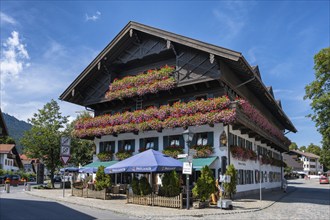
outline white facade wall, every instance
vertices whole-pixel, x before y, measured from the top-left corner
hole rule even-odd
[[[5,170],[15,171],[19,170],[19,168],[15,166],[14,165],[14,159],[8,158],[7,159],[7,154],[0,154],[0,164],[2,165],[2,169]]]
[[[139,153],[139,140],[142,138],[147,138],[158,137],[158,150],[161,152],[163,149],[163,137],[166,136],[177,135],[181,135],[184,131],[184,129],[180,127],[181,128],[163,129],[162,132],[152,131],[139,132],[138,136],[132,133],[126,133],[120,134],[116,137],[112,135],[107,135],[103,136],[99,139],[95,139],[96,149],[96,154],[100,153],[99,144],[100,142],[111,141],[115,141],[115,152],[119,151],[118,150],[118,141],[124,140],[135,139],[135,149],[133,155]],[[210,132],[214,132],[213,140],[214,154],[210,156],[218,156],[218,159],[209,167],[216,170],[216,178],[220,177],[218,171],[221,167],[221,157],[223,156],[228,157],[228,152],[227,148],[220,148],[220,136],[225,129],[228,138],[227,125],[225,128],[222,123],[213,125],[215,126],[213,127],[208,126],[210,125],[194,126],[189,127],[190,130],[195,133]],[[269,165],[259,165],[259,161],[240,161],[235,159],[231,157],[229,162],[234,165],[237,170],[241,169],[246,170],[253,170],[253,173],[261,168],[262,172],[266,173],[264,180],[262,184],[262,188],[270,189],[271,188],[280,187],[281,183],[280,180],[275,182],[269,182],[269,172],[276,172],[281,173],[281,168]],[[248,135],[241,135],[239,131],[234,131],[230,129],[231,133],[241,137],[253,143],[253,150],[257,152],[257,145],[267,148],[267,149],[280,154],[280,152],[268,147],[260,142],[256,141],[252,138],[249,138]],[[259,189],[260,185],[255,182],[254,173],[253,175],[253,184],[237,185],[237,192],[249,191],[252,190]],[[188,147],[185,142],[185,153],[188,153]],[[97,157],[94,157],[94,161],[98,161]]]

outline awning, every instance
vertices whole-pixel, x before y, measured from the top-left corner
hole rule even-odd
[[[217,159],[219,158],[215,156],[215,157],[199,158],[193,158],[193,162],[192,160],[193,165],[193,169],[195,169],[197,171],[201,170],[204,166],[209,166],[212,170],[211,166],[213,162]],[[178,160],[181,160],[179,161],[186,162],[186,159],[184,158],[182,158]]]
[[[101,161],[93,162],[84,166],[79,169],[79,172],[84,173],[93,173],[97,172],[98,167],[102,166],[107,167],[117,163],[119,161],[113,160],[115,161],[99,162]]]

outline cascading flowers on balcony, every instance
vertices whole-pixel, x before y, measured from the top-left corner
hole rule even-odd
[[[179,154],[183,154],[184,150],[184,147],[182,146],[175,145],[172,145],[165,147],[163,151],[161,152],[164,154],[171,157],[176,158],[177,158],[178,153]]]
[[[257,155],[256,154],[253,150],[244,148],[245,147],[236,146],[232,146],[231,145],[230,150],[232,154],[233,158],[244,161],[249,160],[255,160],[257,159]]]
[[[286,142],[288,141],[280,130],[274,126],[268,121],[266,117],[265,117],[255,108],[248,102],[246,100],[240,99],[236,99],[236,100],[241,107],[245,115],[246,114],[249,118],[249,119],[255,123],[262,129],[266,131],[270,134],[271,134],[280,140]]]
[[[177,102],[172,106],[164,105],[159,108],[155,107],[152,107],[145,110],[139,110],[131,112],[118,113],[114,115],[104,115],[93,118],[84,118],[77,121],[73,134],[78,137],[90,137],[122,133],[151,130],[159,130],[165,128],[170,128],[219,123],[223,123],[228,124],[235,120],[235,109],[228,109],[230,102],[229,98],[226,96],[215,98],[205,100],[197,100],[186,103]]]
[[[214,150],[212,146],[210,145],[195,145],[190,148],[196,150],[196,155],[193,157],[198,158],[204,158],[209,157],[212,153],[213,155]]]
[[[109,89],[105,96],[109,100],[120,99],[132,97],[137,96],[141,96],[148,93],[157,93],[158,91],[167,90],[174,88],[176,82],[172,74],[175,68],[166,65],[158,70],[148,70],[147,73],[142,73],[135,76],[128,76],[121,79],[116,79],[110,84]]]

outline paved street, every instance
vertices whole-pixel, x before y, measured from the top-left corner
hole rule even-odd
[[[77,219],[81,220],[102,219],[137,219],[136,217],[132,218],[126,215],[121,214],[117,214],[111,211],[107,210],[88,207],[69,203],[65,203],[43,198],[32,196],[24,192],[22,186],[17,187],[11,187],[11,193],[8,194],[3,191],[3,187],[1,187],[0,202],[0,220],[18,220],[22,219],[31,220],[49,220],[53,219],[60,220],[69,220]]]
[[[126,204],[125,199],[100,200],[75,197],[71,196],[69,189],[66,192],[64,199],[60,190],[33,190],[30,192],[23,192],[22,187],[12,187],[12,192],[9,194],[1,192],[0,209],[0,219],[87,219],[127,219],[131,218],[154,219],[255,219],[316,219],[318,220],[329,219],[330,213],[330,184],[319,185],[318,180],[309,180],[300,179],[289,181],[288,193],[283,193],[280,190],[263,194],[263,201],[259,201],[259,194],[253,195],[243,199],[237,199],[233,202],[234,210],[223,210],[215,208],[182,210],[166,208]]]

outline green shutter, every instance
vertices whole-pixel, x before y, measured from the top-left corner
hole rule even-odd
[[[213,132],[208,132],[207,135],[208,141],[208,145],[214,146],[213,145],[214,139],[213,135],[214,137]]]
[[[190,142],[190,147],[196,145],[197,145],[197,135],[196,133],[193,137],[191,144]],[[188,147],[189,147],[189,146],[188,145]]]
[[[164,136],[163,139],[163,149],[169,146],[169,137],[168,136]]]
[[[111,152],[114,153],[115,151],[115,141],[111,141],[110,146],[111,144]]]
[[[158,145],[159,141],[158,143],[158,137],[155,137],[154,140],[154,150],[158,151],[159,146],[158,148],[159,143]]]
[[[139,141],[139,149],[144,148],[144,138],[141,138]]]
[[[184,144],[184,139],[182,135],[180,135],[179,138],[179,142],[180,146],[184,148],[185,144],[184,146],[185,142]]]
[[[123,148],[122,144],[123,146],[123,141],[121,140],[122,141],[118,141],[118,151],[122,151],[122,146]]]
[[[131,140],[131,143],[132,149],[131,149],[134,153],[135,149],[135,140],[133,140],[135,139]]]

